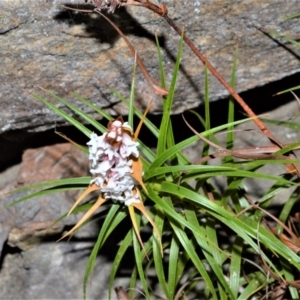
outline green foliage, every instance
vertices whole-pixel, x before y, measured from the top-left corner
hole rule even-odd
[[[261,210],[256,210],[243,194],[243,182],[248,178],[264,179],[273,182],[272,188],[256,203],[266,210],[272,203],[272,199],[281,191],[289,187],[299,185],[289,176],[277,176],[261,173],[258,169],[267,164],[284,164],[287,160],[281,159],[236,161],[230,155],[217,166],[205,164],[199,165],[193,164],[183,155],[182,150],[199,140],[199,136],[195,135],[179,143],[175,143],[171,116],[172,103],[174,98],[182,51],[182,39],[178,48],[178,53],[167,97],[163,99],[163,113],[159,129],[147,117],[143,123],[157,139],[156,153],[149,148],[139,139],[140,149],[143,156],[144,180],[148,193],[143,192],[143,199],[162,237],[163,249],[163,258],[154,231],[144,241],[148,259],[141,248],[134,230],[130,229],[122,239],[112,265],[108,286],[111,293],[118,270],[122,268],[122,260],[129,251],[134,258],[135,266],[132,272],[130,287],[135,288],[140,287],[148,300],[154,296],[156,286],[149,284],[149,276],[154,269],[158,284],[166,299],[180,299],[185,296],[206,299],[249,299],[253,295],[262,296],[266,287],[279,285],[281,277],[291,282],[297,278],[294,274],[300,269],[300,257],[269,230],[262,221]],[[114,234],[124,219],[128,217],[128,212],[118,203],[111,203],[88,261],[84,278],[84,296],[95,265],[97,256],[109,236]],[[72,179],[56,180],[20,189],[16,193],[30,189],[38,191],[18,200],[15,204],[46,194],[84,188],[90,183],[90,176]],[[209,74],[205,70],[205,118],[203,122],[205,129],[200,135],[216,141],[215,133],[225,129],[229,130],[227,141],[228,148],[232,147],[234,140],[233,130],[234,126],[247,120],[233,122],[234,113],[233,100],[230,98],[228,124],[210,129],[209,90]],[[48,95],[65,105],[86,123],[92,125],[97,132],[105,132],[105,127],[72,104],[47,90]],[[34,94],[35,98],[44,103],[89,137],[92,131],[44,98]],[[112,88],[112,92],[129,107],[129,123],[133,125],[133,115],[142,118],[143,113],[134,106],[135,75],[133,76],[131,93],[129,101]],[[286,221],[297,198],[294,192],[286,201],[279,218],[282,222]],[[76,99],[89,106],[103,118],[111,120],[111,116],[73,92]],[[142,233],[152,228],[144,215],[136,212],[136,221]],[[228,181],[224,192],[220,192],[211,179],[221,175]],[[163,87],[167,86],[164,71],[162,58],[158,45],[161,82]],[[293,299],[299,299],[298,290],[291,286],[289,297]],[[233,67],[231,85],[235,86],[236,56]],[[89,209],[91,204],[85,204],[78,207],[73,213]],[[208,155],[209,145],[205,145],[202,155]],[[277,152],[281,155],[293,148],[288,148]],[[268,276],[268,267],[277,276]],[[133,289],[129,293],[133,299]]]

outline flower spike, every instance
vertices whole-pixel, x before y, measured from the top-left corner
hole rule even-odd
[[[122,117],[109,121],[106,132],[100,136],[95,133],[91,133],[91,139],[87,144],[89,148],[89,158],[91,166],[90,172],[93,176],[89,186],[87,188],[76,201],[70,210],[68,215],[72,213],[73,211],[86,196],[92,192],[99,190],[100,194],[99,198],[71,230],[66,233],[60,240],[72,234],[94,214],[99,207],[109,199],[122,202],[128,207],[131,220],[136,234],[141,245],[147,257],[145,248],[141,239],[134,212],[134,207],[138,209],[148,220],[151,224],[157,236],[162,251],[162,247],[160,235],[158,230],[143,204],[138,185],[142,186],[143,190],[147,193],[147,190],[142,178],[143,174],[142,162],[139,155],[137,138],[150,106],[150,102],[139,124],[135,133],[127,122],[123,121]]]
[[[99,197],[98,199],[94,204],[86,213],[75,226],[62,237],[57,241],[59,241],[70,235],[74,232],[96,211],[103,203],[108,201],[100,196]]]

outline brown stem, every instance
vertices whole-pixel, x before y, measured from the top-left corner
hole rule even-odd
[[[277,145],[278,147],[283,148],[283,144],[273,135],[265,125],[255,114],[252,110],[239,95],[230,85],[201,52],[197,49],[193,43],[168,15],[167,7],[164,4],[159,7],[147,0],[146,1],[138,0],[128,0],[127,4],[136,5],[146,7],[165,19],[168,24],[182,37],[184,41],[190,48],[194,53],[210,71],[220,82],[228,91],[231,95],[242,107],[249,117],[252,117],[254,122],[265,135],[269,138],[272,143]],[[285,166],[289,172],[295,172],[295,170],[300,178],[300,167],[297,165]],[[290,157],[295,160],[295,155],[292,153],[290,153]]]
[[[188,127],[192,130],[192,132],[196,135],[203,141],[219,151],[218,153],[211,154],[207,156],[201,158],[192,164],[200,164],[214,158],[218,158],[222,157],[231,156],[244,159],[276,159],[291,160],[290,156],[279,155],[275,153],[277,151],[281,149],[278,145],[265,146],[263,147],[248,148],[229,150],[218,145],[207,139],[196,131],[186,120],[183,115],[184,121]],[[291,146],[289,145],[282,145],[285,146]],[[296,147],[295,150],[298,148],[300,147]]]
[[[255,113],[252,110],[238,94],[215,68],[206,58],[194,45],[191,41],[185,34],[174,22],[168,15],[163,15],[163,17],[168,23],[178,34],[182,36],[185,42],[190,48],[194,53],[202,62],[220,82],[228,91],[232,96],[242,107],[249,117],[253,117],[253,120],[256,124],[262,131],[265,135],[279,146],[282,146],[281,142],[278,141],[275,136],[271,133],[260,119],[256,117]]]
[[[164,96],[168,95],[168,91],[160,86],[159,84],[154,81],[148,72],[143,62],[137,53],[135,49],[126,37],[118,27],[107,17],[103,14],[102,14],[100,10],[96,9],[95,11],[99,14],[110,23],[113,27],[120,35],[123,39],[127,45],[132,54],[135,58],[135,60],[139,66],[141,70],[141,71],[146,79],[153,88],[156,94],[163,96]]]
[[[179,27],[175,23],[168,15],[167,7],[164,4],[159,7],[147,0],[146,1],[136,0],[128,0],[126,5],[137,5],[145,7],[151,10],[160,16],[164,18],[169,25],[182,37],[184,41],[190,48],[194,53],[211,72],[220,82],[228,91],[232,96],[242,107],[249,117],[253,117],[253,120],[263,133],[272,141],[279,146],[282,147],[282,143],[276,139],[276,137],[272,134],[261,120],[257,118],[255,114],[252,110],[239,95],[230,85],[208,60],[195,46],[193,43]]]
[[[117,287],[116,286],[115,291],[117,295],[118,300],[130,300],[129,296],[128,295],[124,290],[122,287]]]
[[[281,148],[284,146],[268,129],[265,125],[255,114],[252,110],[239,95],[230,85],[201,52],[197,49],[193,43],[168,15],[168,11],[165,5],[158,6],[148,0],[116,0],[119,6],[124,6],[133,5],[146,7],[155,13],[164,18],[169,25],[182,37],[184,41],[190,48],[194,53],[210,71],[220,82],[228,91],[231,95],[242,107],[249,117],[252,117],[254,122],[259,128],[270,140],[274,144]],[[94,0],[96,8],[96,11],[100,12],[104,8],[103,0]],[[300,178],[300,167],[296,165],[287,166],[287,170],[290,172],[295,172],[295,170]],[[294,159],[296,156],[292,153],[289,154],[290,158]],[[150,83],[155,89],[156,85],[151,82]],[[112,12],[116,6],[109,10]],[[131,45],[128,47],[131,49]]]

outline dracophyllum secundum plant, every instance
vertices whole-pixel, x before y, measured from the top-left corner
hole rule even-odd
[[[93,205],[73,228],[62,237],[62,239],[71,234],[77,229],[104,203],[109,200],[123,203],[128,207],[136,234],[143,248],[144,248],[134,216],[133,207],[137,208],[150,222],[155,230],[160,244],[160,235],[154,223],[144,207],[140,191],[139,186],[143,187],[146,193],[147,190],[142,180],[143,170],[138,148],[139,143],[135,141],[139,132],[134,133],[128,122],[124,122],[121,116],[118,119],[112,120],[108,123],[107,130],[101,135],[92,132],[90,141],[87,143],[88,147],[92,178],[87,188],[77,200],[74,204],[69,213],[70,214],[86,196],[90,193],[98,190],[100,194],[97,200]]]
[[[148,279],[153,269],[163,297],[172,300],[191,293],[191,298],[214,299],[248,299],[251,295],[272,282],[262,268],[252,268],[244,279],[243,256],[263,257],[265,263],[281,276],[280,265],[265,252],[270,250],[283,259],[288,259],[290,268],[300,269],[300,259],[295,253],[280,241],[260,223],[260,216],[246,211],[251,206],[240,193],[244,178],[254,178],[274,181],[277,188],[295,184],[282,177],[264,174],[257,172],[258,168],[267,163],[275,163],[260,160],[240,163],[227,159],[217,166],[193,164],[181,152],[200,138],[197,134],[175,144],[172,124],[170,118],[179,68],[182,48],[181,40],[171,82],[168,88],[168,95],[162,99],[163,109],[161,124],[158,129],[143,113],[134,107],[135,81],[133,77],[130,101],[111,88],[111,91],[129,107],[128,122],[124,122],[121,116],[115,119],[93,104],[72,92],[76,98],[108,121],[107,128],[74,105],[49,91],[45,91],[85,121],[81,123],[47,100],[35,94],[35,97],[59,114],[86,135],[88,140],[86,148],[73,143],[89,156],[91,176],[72,179],[62,179],[31,186],[43,189],[19,200],[14,204],[51,192],[59,192],[61,187],[69,186],[72,190],[85,188],[68,213],[73,214],[85,210],[84,214],[75,226],[61,238],[70,237],[83,226],[97,216],[97,210],[103,203],[108,204],[108,209],[88,261],[84,278],[84,297],[86,297],[87,282],[91,277],[97,256],[109,236],[115,232],[126,217],[130,217],[133,226],[121,240],[111,270],[108,288],[112,290],[117,271],[122,268],[121,262],[127,252],[132,249],[135,263],[130,280],[130,299],[134,299],[134,288],[140,287],[147,299],[150,299],[154,288]],[[156,151],[152,151],[138,137],[142,125],[147,127],[157,139]],[[229,128],[244,121],[232,122],[210,130],[209,122],[210,114],[207,108],[205,118],[205,131],[200,134],[210,138],[218,131]],[[224,176],[227,180],[227,189],[223,194],[218,191],[210,180],[217,176]],[[162,88],[166,87],[162,59],[159,51],[161,82]],[[205,104],[209,107],[208,77],[205,76]],[[88,205],[84,204],[86,197],[93,192],[98,198]],[[274,196],[274,188],[260,201],[264,203]],[[134,114],[141,120],[135,128],[133,123]],[[140,233],[147,229],[147,239]],[[222,235],[230,234],[224,243]],[[85,123],[92,125],[93,131],[86,127]],[[198,157],[208,154],[205,149]],[[203,283],[197,287],[198,281]]]

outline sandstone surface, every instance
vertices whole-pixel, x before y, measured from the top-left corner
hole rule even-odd
[[[54,126],[61,118],[34,99],[30,92],[43,94],[38,86],[48,89],[76,103],[74,98],[69,96],[69,91],[74,91],[113,114],[126,114],[126,110],[99,80],[101,80],[126,96],[129,94],[133,67],[133,58],[124,41],[106,21],[98,15],[65,10],[61,5],[69,2],[62,0],[51,1],[39,0],[17,0],[13,1],[3,0],[0,3],[1,16],[0,21],[0,104],[0,133],[20,129],[28,131],[41,131]],[[282,40],[283,46],[260,31],[260,27],[287,35],[296,40],[300,38],[300,25],[297,19],[283,22],[282,17],[300,10],[300,2],[296,0],[285,1],[244,0],[237,1],[225,0],[210,0],[194,1],[170,0],[166,2],[170,15],[211,61],[228,81],[229,80],[236,45],[239,49],[239,65],[237,73],[237,91],[245,91],[299,72],[299,50],[293,45]],[[179,38],[166,22],[146,9],[138,7],[118,8],[114,14],[108,15],[124,32],[136,49],[143,60],[152,77],[159,80],[157,49],[155,45],[155,33],[159,38],[163,52],[167,82],[170,82],[177,51]],[[173,112],[178,113],[197,106],[203,101],[203,67],[185,45],[175,99]],[[152,110],[158,114],[161,110],[161,100],[148,85],[139,70],[137,76],[136,106],[143,107],[152,99],[156,100]],[[225,89],[212,78],[210,82],[210,100],[214,101],[228,95]],[[92,8],[83,4],[85,0],[69,0],[74,8]]]

